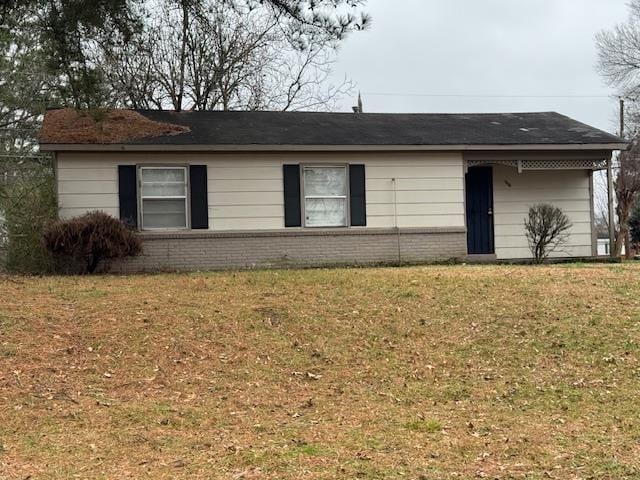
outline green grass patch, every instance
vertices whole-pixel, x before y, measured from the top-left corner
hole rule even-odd
[[[434,419],[428,420],[418,420],[407,422],[403,424],[403,428],[413,431],[418,432],[434,433],[441,432],[443,428],[441,422]]]

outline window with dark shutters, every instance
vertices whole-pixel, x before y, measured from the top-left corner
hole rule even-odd
[[[347,182],[347,166],[329,165],[312,166],[284,165],[283,170],[284,185],[285,227],[319,227],[366,226],[366,192],[365,165],[357,164],[348,166],[348,186]],[[301,191],[301,185],[304,185],[304,196]],[[301,216],[304,210],[304,222]],[[347,209],[349,214],[347,218]]]
[[[133,228],[140,228],[144,230],[209,229],[208,215],[207,165],[175,166],[148,166],[122,165],[118,167],[120,219]],[[143,222],[138,226],[139,219]]]

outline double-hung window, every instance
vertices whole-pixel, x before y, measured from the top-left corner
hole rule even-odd
[[[140,167],[140,183],[141,189],[140,198],[142,229],[188,229],[188,202],[187,167]]]
[[[346,166],[303,166],[304,216],[305,220],[304,225],[308,227],[343,227],[348,225],[348,171]]]

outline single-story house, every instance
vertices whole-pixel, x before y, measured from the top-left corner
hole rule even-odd
[[[576,258],[597,256],[597,235],[594,227],[593,172],[607,167],[613,151],[627,148],[623,139],[556,113],[460,114],[400,114],[277,112],[191,112],[114,110],[100,113],[54,110],[47,112],[40,138],[40,150],[55,153],[59,217],[68,218],[99,209],[128,223],[143,236],[144,254],[115,266],[124,271],[215,269],[219,268],[422,262],[452,259],[525,259],[531,256],[522,224],[531,205],[544,202],[559,206],[573,222],[568,243],[553,255]]]

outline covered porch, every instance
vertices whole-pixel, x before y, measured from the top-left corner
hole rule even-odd
[[[593,175],[595,171],[607,169],[611,156],[610,151],[553,151],[531,152],[497,152],[468,152],[464,154],[465,166],[465,202],[468,254],[471,259],[498,260],[522,259],[531,257],[524,227],[524,221],[531,206],[542,203],[549,203],[559,208],[569,217],[572,224],[567,243],[550,256],[557,258],[577,258],[594,257],[598,255],[595,222]]]

